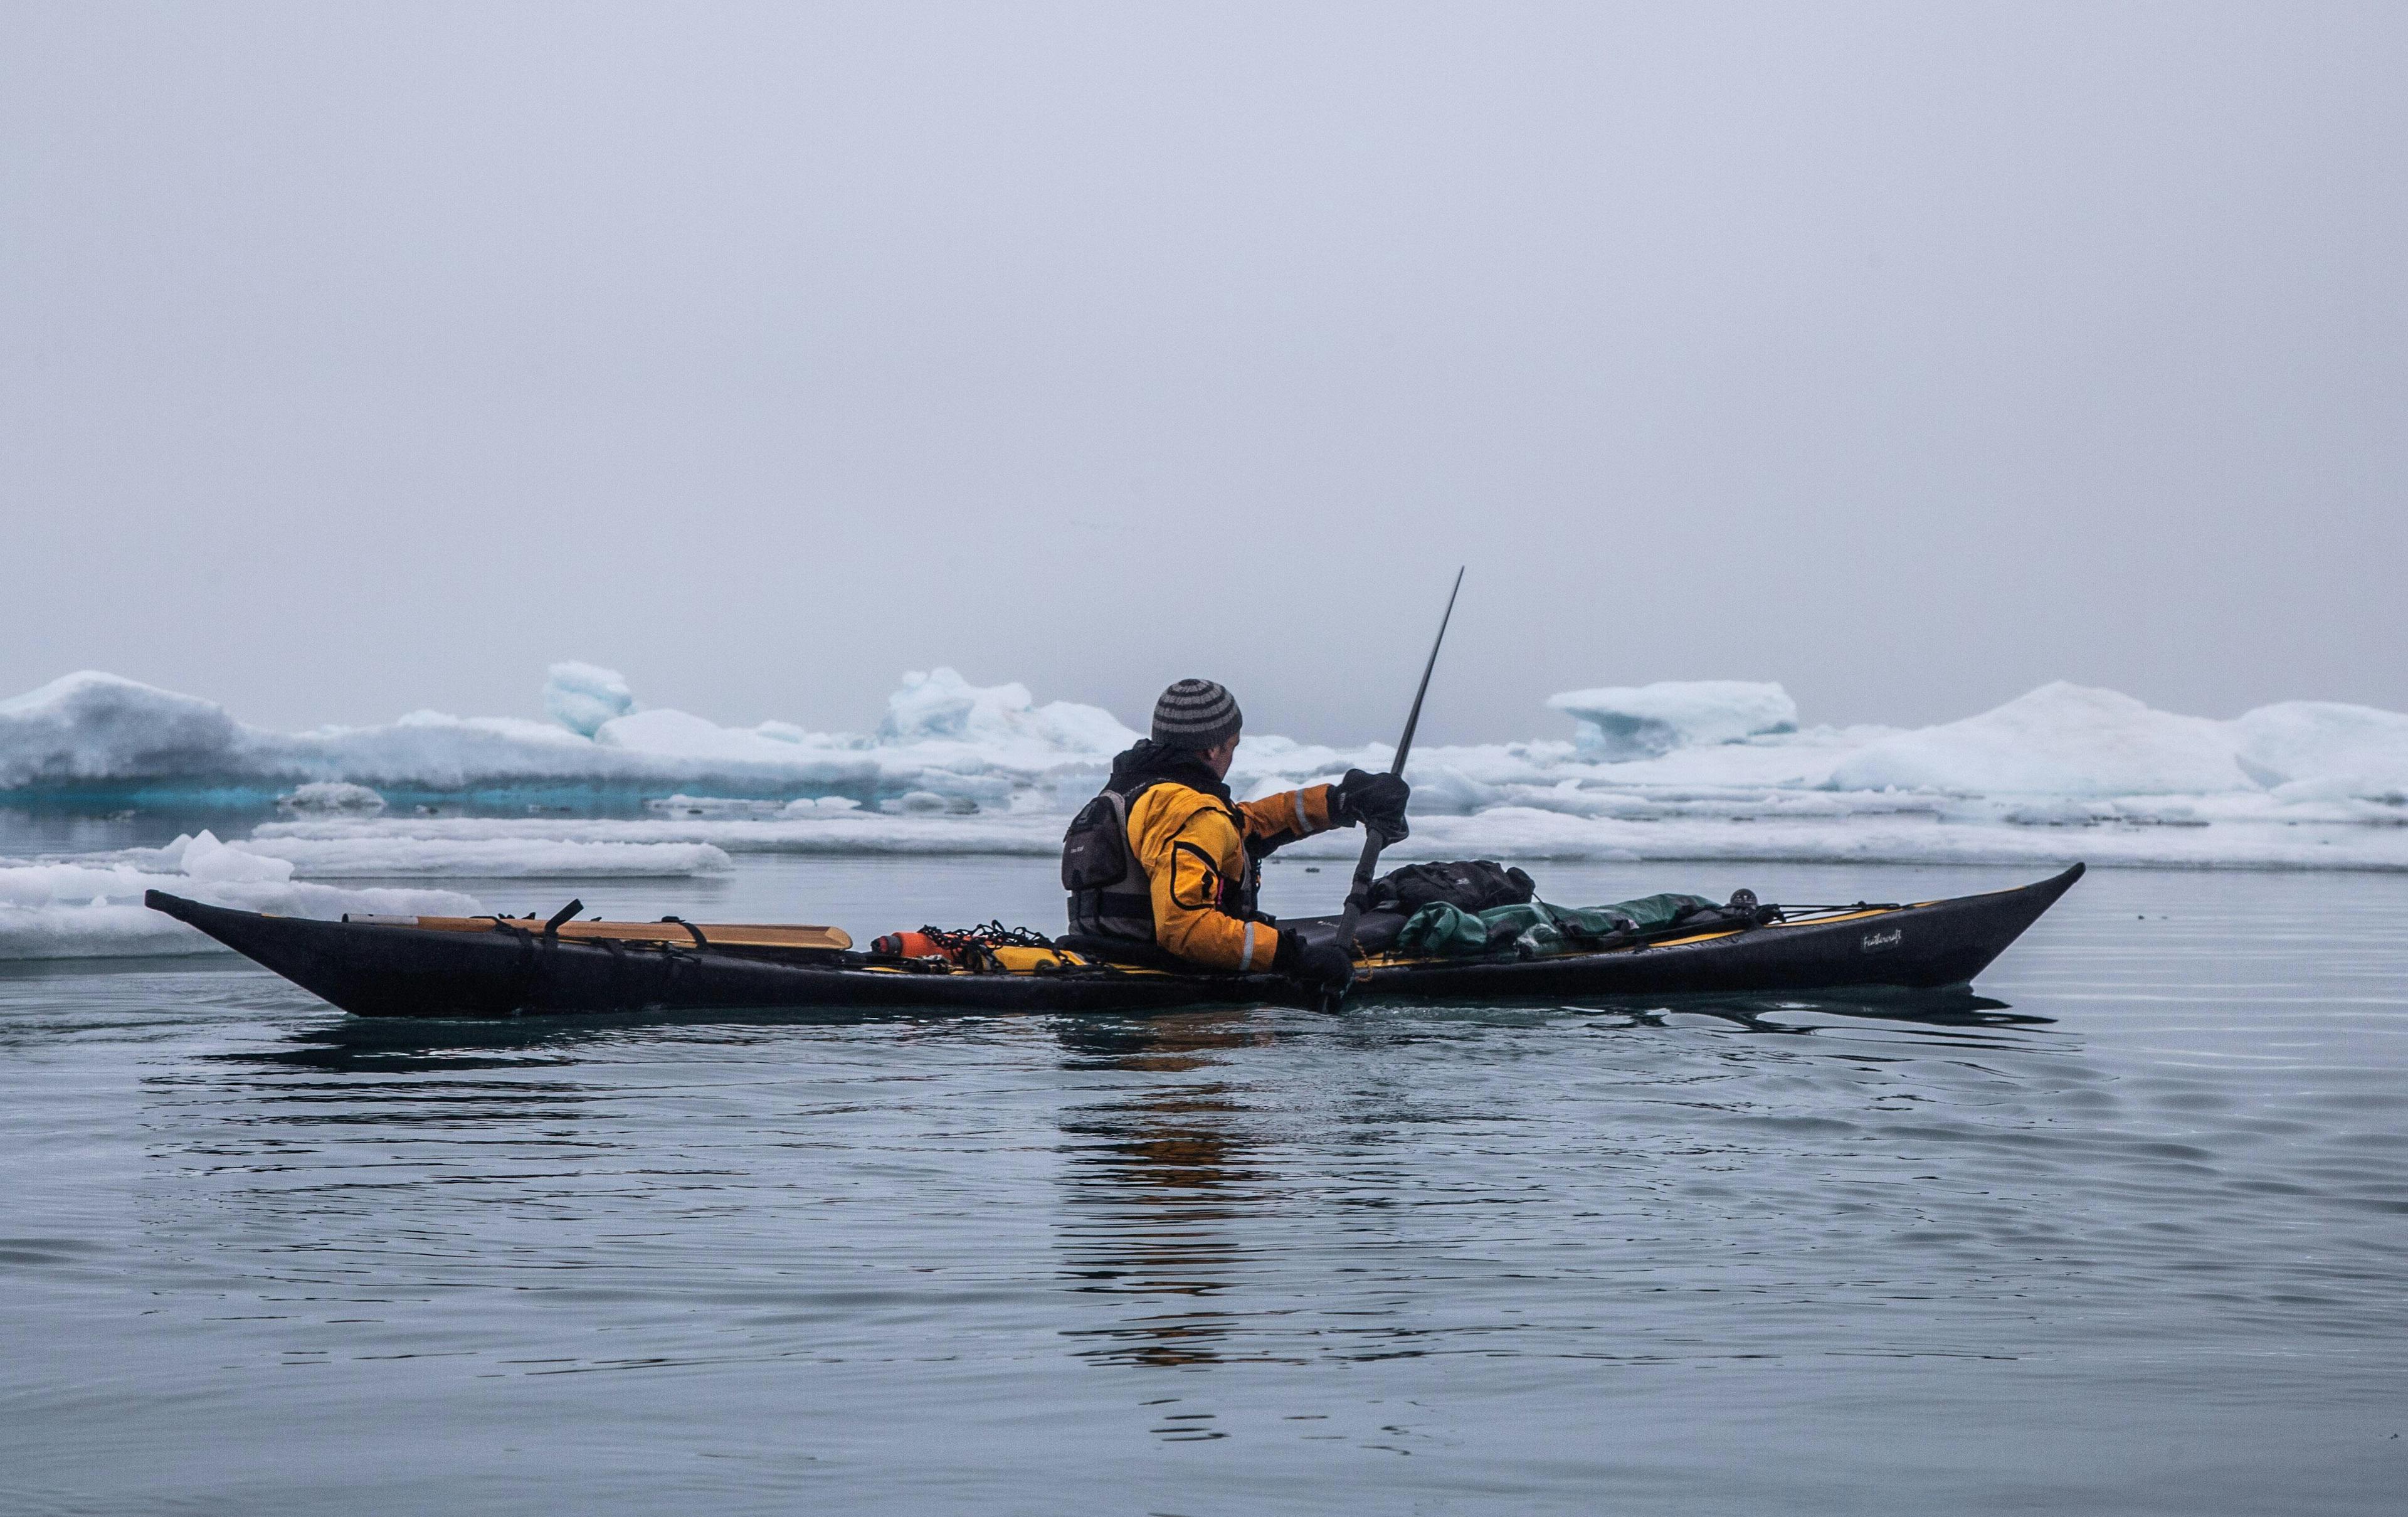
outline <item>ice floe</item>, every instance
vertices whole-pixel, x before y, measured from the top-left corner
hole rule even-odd
[[[131,849],[88,856],[145,871],[173,871],[197,878],[280,882],[294,879],[367,879],[421,877],[456,879],[587,879],[681,878],[724,871],[731,866],[726,852],[706,841],[655,837],[604,840],[560,830],[540,837],[478,829],[428,832],[436,819],[388,819],[312,832],[307,823],[263,824],[252,837],[222,843],[208,831],[153,849]]]
[[[2344,796],[2381,800],[2396,807],[2408,803],[2408,715],[2359,706],[2327,702],[2286,702],[2258,708],[2232,722],[2237,761],[2251,778],[2278,795],[2300,799]]]
[[[708,843],[669,840],[605,841],[566,837],[537,840],[493,837],[430,838],[409,836],[406,830],[345,838],[254,837],[236,845],[265,863],[282,864],[296,877],[317,879],[401,878],[406,877],[494,879],[542,878],[623,879],[629,878],[681,878],[724,871],[731,865],[724,850]]]
[[[1037,700],[1021,685],[975,686],[951,668],[908,675],[869,733],[818,733],[777,721],[733,728],[671,708],[643,708],[611,670],[560,664],[541,693],[552,722],[414,713],[388,725],[280,734],[243,725],[213,704],[100,674],[74,675],[0,705],[0,798],[69,796],[143,806],[188,795],[281,797],[284,816],[229,846],[224,870],[287,868],[281,879],[710,873],[741,852],[1051,854],[1066,820],[1136,733],[1098,707]],[[1417,748],[1412,852],[1568,858],[1824,859],[2408,869],[2408,715],[2338,703],[2290,701],[2226,722],[2166,712],[2113,691],[2051,683],[1980,715],[1925,728],[1808,725],[1778,684],[1703,680],[1568,692],[1549,702],[1573,730],[1516,742]],[[1250,732],[1230,778],[1249,796],[1387,764],[1386,746],[1338,747]],[[1343,856],[1353,839],[1309,844],[1321,856]]]
[[[1048,856],[1058,852],[1066,817],[1049,812],[895,813],[861,809],[772,809],[767,816],[750,809],[763,803],[687,797],[689,814],[623,818],[548,817],[508,818],[468,817],[397,818],[375,822],[325,820],[279,822],[261,825],[246,845],[280,855],[304,856],[319,847],[465,849],[492,842],[536,851],[575,844],[619,849],[708,848],[724,865],[734,853],[849,854],[1016,854]]]
[[[328,727],[288,735],[244,725],[214,704],[98,672],[74,674],[0,704],[0,804],[10,796],[64,796],[140,806],[299,794],[298,787],[335,781],[376,789],[390,802],[441,798],[573,804],[647,797],[679,790],[747,797],[846,797],[869,805],[925,794],[981,807],[1010,806],[1017,793],[1045,791],[1057,770],[1096,771],[1135,736],[1100,708],[1064,702],[1037,705],[1022,686],[972,687],[949,668],[907,677],[877,734],[812,733],[784,722],[734,729],[672,708],[631,709],[582,725],[616,704],[617,676],[587,665],[559,665],[543,696],[556,722],[413,712],[381,727]]]
[[[249,733],[217,704],[87,670],[65,676],[24,694],[0,701],[0,792],[40,793],[123,779],[253,778],[256,766],[247,752]]]
[[[1581,748],[1611,760],[1658,756],[1681,749],[1797,731],[1799,709],[1780,684],[1722,680],[1654,683],[1638,687],[1612,687],[1564,693],[1550,696],[1546,705],[1574,718],[1579,723],[1577,742]]]
[[[347,912],[452,915],[475,914],[484,909],[473,896],[449,890],[340,887],[294,881],[291,862],[253,854],[204,832],[160,849],[76,859],[32,862],[0,861],[0,960],[104,957],[216,952],[220,946],[194,929],[141,905],[145,892],[155,889],[220,906],[332,920]]]
[[[1412,837],[1392,851],[1394,860],[1477,856],[1523,860],[1684,860],[1996,864],[2056,867],[2078,860],[2107,866],[2408,869],[2408,825],[2373,825],[2336,805],[2306,809],[2264,795],[2186,800],[2154,797],[2080,801],[2051,797],[2019,801],[1894,793],[1842,794],[1735,788],[1631,794],[1583,792],[1552,808],[1506,803],[1462,814],[1414,814]],[[580,840],[629,846],[706,842],[728,853],[1056,856],[1066,818],[1056,811],[903,816],[867,810],[765,816],[744,813],[734,803],[642,818],[420,818],[277,822],[262,826],[250,846],[298,853],[304,842],[401,844],[408,837],[459,844],[495,838],[529,845]],[[1346,860],[1360,849],[1360,834],[1342,831],[1292,845],[1281,859]]]
[[[2215,794],[2259,788],[2239,766],[2233,724],[2159,711],[2120,693],[2057,682],[2042,687],[1987,712],[1956,722],[1880,738],[1835,767],[1827,783],[1838,790],[1909,789],[1971,794],[2090,796]]]

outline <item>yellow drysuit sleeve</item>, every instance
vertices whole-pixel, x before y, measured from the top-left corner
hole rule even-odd
[[[1238,804],[1248,840],[1269,845],[1258,853],[1326,829],[1331,825],[1332,786],[1317,785]]]

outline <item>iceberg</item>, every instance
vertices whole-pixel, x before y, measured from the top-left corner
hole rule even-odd
[[[1877,740],[1836,767],[1826,784],[1840,790],[1905,789],[1971,794],[2098,796],[2104,795],[2205,794],[2259,788],[2238,764],[2232,724],[2162,712],[2117,692],[2057,682],[2042,687],[1982,715]]]
[[[972,686],[956,670],[942,666],[930,671],[906,673],[901,686],[892,694],[878,734],[882,743],[960,742],[987,752],[1015,745],[1037,754],[1080,753],[1108,758],[1133,744],[1140,737],[1100,708],[1059,701],[1038,707],[1026,688],[1016,682],[983,688]]]
[[[540,802],[577,805],[650,798],[676,789],[758,798],[846,797],[869,806],[921,792],[981,806],[1005,805],[1064,767],[1095,774],[1135,736],[1099,708],[1063,702],[1037,706],[1022,686],[974,687],[950,668],[908,677],[879,737],[812,733],[781,722],[733,729],[676,709],[618,709],[624,682],[593,665],[558,665],[545,691],[554,722],[412,712],[387,725],[280,734],[241,724],[215,704],[98,672],[77,673],[0,704],[0,802],[11,795],[154,806],[303,796],[308,786],[338,783],[376,790],[387,801]]]
[[[1578,747],[1612,760],[1654,757],[1694,746],[1738,742],[1752,737],[1797,731],[1797,705],[1780,684],[1731,680],[1658,682],[1638,687],[1608,687],[1552,694],[1546,705],[1573,717],[1579,724]]]
[[[2238,761],[2260,784],[2304,798],[2311,794],[2381,799],[2394,806],[2408,804],[2408,715],[2359,706],[2328,702],[2286,702],[2253,709],[2231,723]]]
[[[69,674],[24,694],[0,701],[0,793],[68,790],[102,781],[208,780],[245,774],[253,767],[246,753],[247,735],[222,708],[199,698],[174,694],[95,670]]]
[[[582,737],[593,737],[602,725],[635,709],[632,693],[618,671],[573,661],[551,665],[541,700],[546,713],[566,729]]]

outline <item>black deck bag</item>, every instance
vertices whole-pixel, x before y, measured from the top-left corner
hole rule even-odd
[[[1369,901],[1369,909],[1395,911],[1408,917],[1424,906],[1443,902],[1473,914],[1498,907],[1531,902],[1536,891],[1530,876],[1518,867],[1506,867],[1492,860],[1415,864],[1394,870],[1372,882]]]
[[[1407,916],[1393,909],[1371,909],[1359,915],[1352,945],[1365,952],[1383,952],[1394,947]],[[1297,929],[1308,944],[1335,942],[1340,915],[1280,919],[1281,927]]]

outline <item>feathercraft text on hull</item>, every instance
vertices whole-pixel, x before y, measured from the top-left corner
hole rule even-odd
[[[882,1009],[992,1012],[1138,1012],[1210,1004],[1313,1006],[1319,998],[1280,976],[1205,973],[1105,961],[1062,948],[1003,942],[948,958],[855,952],[840,929],[638,923],[489,918],[296,919],[216,907],[153,891],[145,904],[188,923],[343,1009],[364,1017],[476,1018],[640,1010]],[[1351,995],[1374,999],[1595,998],[1697,993],[1742,994],[1872,986],[1942,988],[1968,984],[2082,877],[2081,864],[2044,881],[1991,893],[1928,902],[1779,909],[1702,920],[1544,956],[1411,957],[1390,950],[1365,953]],[[1339,917],[1286,923],[1334,936]],[[1367,950],[1380,936],[1368,915],[1358,939]]]

